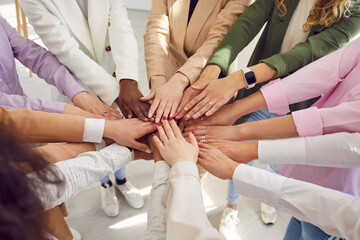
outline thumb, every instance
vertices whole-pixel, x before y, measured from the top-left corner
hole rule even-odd
[[[210,84],[208,83],[204,84],[198,85],[193,85],[190,87],[194,90],[202,91],[203,90]]]
[[[193,131],[191,131],[189,135],[189,140],[190,144],[191,144],[196,147],[198,148],[198,144]]]
[[[151,100],[154,99],[155,95],[155,92],[153,92],[148,95],[148,96],[140,98],[140,100],[146,102]]]
[[[131,147],[136,149],[147,153],[151,153],[151,151],[149,147],[150,146],[148,146],[145,144],[135,141],[133,141],[130,146]]]

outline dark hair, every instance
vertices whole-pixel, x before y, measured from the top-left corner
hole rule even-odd
[[[46,220],[42,217],[44,209],[39,197],[37,189],[39,184],[27,177],[26,174],[30,172],[35,172],[39,180],[43,183],[57,184],[61,183],[55,172],[49,167],[47,167],[47,162],[38,154],[31,150],[29,146],[19,141],[11,131],[0,124],[0,239],[13,240],[44,240],[49,238],[43,227]]]

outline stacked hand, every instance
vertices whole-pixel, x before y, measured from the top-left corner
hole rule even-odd
[[[150,108],[150,104],[146,102],[140,100],[144,95],[139,91],[137,82],[133,80],[127,79],[122,79],[120,82],[120,90],[119,97],[115,100],[125,118],[132,118],[136,116],[140,119],[144,121],[149,121],[148,117],[148,112]]]
[[[180,103],[184,90],[189,83],[189,79],[181,73],[177,73],[167,82],[165,76],[156,76],[152,77],[151,81],[152,85],[151,92],[149,95],[141,99],[142,101],[149,102],[151,101],[151,106],[147,117],[152,118],[156,111],[155,123],[160,122],[162,116],[169,117],[174,117]],[[163,82],[161,84],[154,83],[157,81]]]
[[[171,166],[180,161],[188,161],[197,162],[199,148],[198,147],[196,139],[192,133],[189,134],[189,142],[186,141],[181,132],[175,121],[171,117],[168,122],[164,117],[161,125],[161,123],[158,124],[158,129],[159,137],[153,134],[153,138],[156,145],[159,150],[161,155],[167,163]]]
[[[95,115],[99,118],[114,119],[122,119],[122,117],[119,113],[119,112],[112,108],[108,106],[104,103],[88,94],[87,92],[80,92],[73,97],[72,101],[76,107],[78,107],[85,111],[86,111]],[[76,109],[72,109],[73,113]],[[84,114],[80,114],[78,115],[82,115]]]
[[[234,126],[213,126],[193,125],[195,126],[186,127],[184,132],[184,136],[188,136],[189,132],[193,131],[197,141],[206,141],[212,139],[234,140],[237,140],[238,136],[237,131],[234,130]]]
[[[229,158],[219,150],[206,144],[201,144],[200,142],[199,146],[200,146],[198,163],[209,172],[215,176],[218,177],[222,179],[232,179],[233,174],[235,170],[239,164],[235,162]]]
[[[149,146],[136,140],[139,139],[145,135],[150,133],[156,130],[156,125],[152,122],[145,122],[138,119],[124,119],[126,120],[112,121],[110,120],[105,122],[104,136],[113,140],[119,144],[130,147],[149,153],[151,152]]]

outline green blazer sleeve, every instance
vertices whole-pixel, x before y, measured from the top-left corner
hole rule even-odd
[[[324,28],[324,26],[314,26],[311,31],[307,40],[296,45],[290,50],[280,54],[276,54],[270,57],[260,61],[265,63],[269,66],[277,71],[275,78],[286,76],[314,61],[344,46],[355,36],[360,33],[360,2],[353,2],[354,5],[351,11],[352,15],[348,18],[343,18],[338,22],[328,28]]]
[[[257,0],[246,9],[241,15],[223,39],[217,48],[213,55],[208,64],[214,64],[219,66],[224,74],[227,75],[229,66],[234,60],[240,51],[248,45],[251,41],[258,33],[266,22],[270,19],[273,11],[275,0]]]

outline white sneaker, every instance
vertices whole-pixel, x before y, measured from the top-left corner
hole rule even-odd
[[[70,228],[70,230],[73,236],[73,240],[81,240],[82,238],[79,232],[72,228]]]
[[[239,222],[239,220],[237,216],[238,215],[238,211],[231,208],[226,207],[223,212],[220,223],[219,227],[219,231],[222,235],[225,240],[233,240],[240,239],[236,232],[236,226]]]
[[[277,210],[271,206],[268,205],[262,202],[260,204],[261,215],[262,221],[266,224],[274,224],[276,222],[277,218]]]
[[[102,208],[107,216],[112,217],[116,217],[119,213],[119,207],[118,200],[116,196],[115,189],[114,185],[111,186],[107,183],[105,183],[106,188],[105,188],[102,186],[100,186],[101,190]]]
[[[126,180],[126,181],[124,184],[120,185],[116,184],[116,185],[118,189],[122,194],[125,198],[129,205],[133,207],[134,208],[142,208],[144,204],[144,200],[142,196],[138,190],[128,181],[130,180]]]

